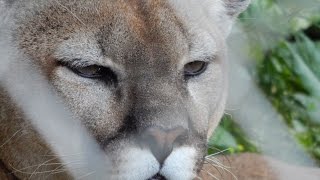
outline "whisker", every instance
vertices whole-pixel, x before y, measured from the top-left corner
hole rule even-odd
[[[35,169],[31,175],[30,175],[29,179],[31,179],[33,175],[33,173],[37,172],[38,169],[45,164],[58,158],[56,157],[51,159],[50,159],[38,165],[37,169],[36,167]]]
[[[33,171],[32,173],[25,171],[23,171],[23,170],[38,166],[40,165],[34,165],[26,167],[19,169],[15,168],[14,166],[9,163],[8,165],[14,170],[9,174],[12,174],[16,172],[23,173],[21,174],[31,175],[31,176],[35,174],[42,174],[51,172],[53,170],[41,171]],[[44,165],[48,166],[53,165],[59,165],[66,166],[62,163],[51,163],[43,164],[42,162],[42,166]],[[81,164],[83,163],[78,163],[70,162],[69,164],[73,163],[74,164]],[[48,160],[48,162],[49,162],[55,159],[50,159],[52,160]],[[74,162],[78,162],[80,161],[76,161]],[[27,178],[30,179],[30,178],[31,177]]]
[[[217,158],[213,159],[210,159],[215,157],[213,157],[209,158],[207,158],[204,160],[209,161],[211,162],[219,165],[225,168],[231,169],[233,167],[227,166],[225,165],[220,162]]]
[[[216,169],[219,173],[222,178],[223,176],[221,172],[218,167],[220,166],[216,166],[216,164],[209,163],[207,160],[206,163],[207,161],[209,165]]]
[[[65,168],[65,166],[60,166],[60,169],[55,168],[57,169],[55,170],[51,170],[53,171],[49,173],[44,179],[48,179],[51,175],[57,174],[65,172],[69,172],[67,171],[71,169],[69,168]],[[82,168],[80,167],[76,167],[78,168],[72,168],[73,170],[80,169]]]
[[[226,171],[230,174],[232,175],[235,180],[238,180],[237,176],[232,172],[229,170],[223,167],[219,167]]]
[[[44,179],[47,179],[52,175],[61,173],[66,172],[69,170],[70,170],[70,168],[66,168],[66,165],[64,164],[56,168],[49,173]],[[81,169],[81,167],[73,167],[74,170],[79,169]],[[76,164],[84,164],[82,163],[73,163]]]
[[[86,155],[86,153],[79,153],[75,154],[63,155],[59,155],[59,157],[68,157],[73,156]],[[53,154],[51,155],[39,155],[43,157],[57,156]]]
[[[208,149],[217,150],[220,152],[221,150],[222,152],[222,150],[213,146],[208,144],[207,147]],[[228,160],[228,163],[231,167],[231,163],[228,157],[224,155],[220,155],[220,157],[223,157],[227,162]],[[211,157],[207,157],[210,158],[214,158],[212,155]],[[216,157],[215,159],[217,159]]]
[[[207,158],[211,157],[221,154],[227,151],[231,150],[231,148],[228,148],[226,149],[216,153],[210,154],[212,155],[207,155],[206,158],[209,157]]]
[[[48,174],[50,175],[48,175],[43,179],[47,179],[52,175],[53,175],[61,173],[66,172],[69,170],[65,168],[63,169],[53,170],[53,171]]]
[[[220,152],[221,150],[222,152],[222,150],[218,148],[211,145],[207,144],[207,147],[213,150],[216,150]]]
[[[52,171],[48,171],[34,172],[32,173],[21,171],[18,169],[17,169],[14,167],[9,163],[9,165],[13,170],[14,168],[14,172],[17,172],[28,175],[37,174],[42,174],[51,172]]]
[[[66,171],[66,169],[62,169],[66,167],[65,166],[69,164],[73,164],[77,165],[78,164],[83,164],[83,162],[81,163],[81,161],[72,161],[74,162],[70,162],[66,164],[62,164],[61,162],[61,165],[52,170],[52,172],[48,174],[48,176],[44,179],[47,179],[50,175],[55,174],[56,174]]]
[[[22,131],[23,128],[22,128],[17,131],[8,139],[1,145],[0,144],[0,148],[1,148],[11,141],[18,133]]]
[[[77,178],[78,179],[82,179],[87,177],[95,173],[95,171],[91,172]]]
[[[214,156],[218,155],[231,149],[229,147],[228,149],[222,150],[219,151],[219,152],[209,155],[205,157],[205,161],[209,163],[211,166],[215,167],[215,169],[217,169],[220,174],[220,172],[217,168],[219,168],[227,172],[232,175],[235,180],[239,180],[238,179],[234,173],[229,170],[229,169],[233,168],[231,166],[227,166],[222,163],[216,158]],[[216,150],[220,150],[217,148],[208,146],[208,148],[214,149]],[[228,160],[229,164],[231,164],[228,158],[225,158]]]
[[[213,178],[217,180],[221,180],[209,172],[208,171],[200,170],[206,173]]]
[[[76,16],[72,11],[62,4],[57,0],[54,0],[55,2],[65,9],[74,17],[81,23],[84,25],[86,24],[78,17],[77,18],[77,14]]]
[[[19,171],[15,171],[15,170],[10,173],[12,173],[22,171],[26,169],[32,168],[37,166],[39,165],[31,165],[33,166],[29,166],[19,169]],[[48,164],[45,165],[54,165],[63,164],[61,163],[50,163]],[[26,171],[26,173],[27,173],[27,172]]]
[[[39,166],[39,164],[35,165],[29,166],[19,169],[19,171],[20,171],[34,167]],[[45,162],[49,162],[53,160],[57,159],[57,157],[50,159]],[[60,164],[62,163],[48,163],[50,164],[45,164],[48,165]],[[17,171],[12,171],[15,172]]]
[[[215,163],[216,164],[210,164],[213,166],[223,169],[223,170],[228,172],[228,173],[232,175],[235,180],[239,180],[238,179],[234,173],[229,170],[230,169],[231,169],[231,167],[229,168],[224,167],[224,165],[219,162],[216,162],[210,159],[211,161]]]

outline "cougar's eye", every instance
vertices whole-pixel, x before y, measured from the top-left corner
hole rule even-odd
[[[184,76],[186,77],[190,77],[199,75],[205,71],[207,67],[208,63],[203,61],[194,61],[189,63],[184,66]]]
[[[111,68],[95,65],[88,65],[90,66],[80,67],[68,67],[70,68],[77,74],[82,77],[86,78],[99,79],[104,81],[108,83],[116,83],[118,82],[118,78],[115,72],[110,69]]]
[[[103,67],[102,67],[95,65],[90,65],[92,66],[80,67],[73,67],[72,70],[77,74],[83,77],[88,78],[99,78],[103,76]]]

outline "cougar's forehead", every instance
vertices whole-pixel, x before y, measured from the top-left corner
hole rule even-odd
[[[183,54],[188,52],[188,39],[182,22],[167,3],[162,0],[145,1],[139,0],[99,1],[95,0],[91,1],[75,1],[62,0],[58,1],[48,1],[41,9],[31,14],[28,21],[23,23],[18,33],[20,41],[20,46],[32,57],[38,60],[46,66],[52,67],[53,56],[61,44],[67,42],[71,42],[67,48],[79,52],[90,51],[88,43],[95,44],[91,46],[91,50],[111,59],[116,63],[125,66],[134,64],[138,62],[145,64],[147,60],[150,65],[155,63],[159,64],[158,68],[167,65],[175,64],[183,58]],[[71,44],[75,42],[69,40],[77,36],[77,45]],[[91,42],[86,41],[90,39]]]

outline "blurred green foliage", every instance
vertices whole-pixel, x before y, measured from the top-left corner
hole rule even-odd
[[[320,48],[312,41],[302,33],[299,33],[294,36],[294,43],[287,40],[279,42],[275,48],[269,51],[262,63],[258,67],[259,76],[258,80],[260,85],[274,106],[282,115],[292,132],[301,144],[313,155],[320,160]]]
[[[258,150],[255,146],[248,138],[240,127],[232,120],[231,116],[227,115],[225,115],[222,119],[220,124],[216,129],[213,136],[209,139],[208,148],[208,153],[211,154],[218,153],[222,151],[224,152],[234,154],[232,153],[247,152],[258,152]]]
[[[302,146],[316,158],[320,160],[320,43],[313,35],[320,36],[320,0],[310,0],[306,1],[292,0],[253,0],[249,9],[240,16],[241,24],[247,33],[249,42],[249,52],[255,64],[254,69],[250,69],[253,75],[257,78],[257,82],[275,108],[283,117],[291,132]],[[222,150],[230,148],[229,153],[246,152],[258,152],[258,150],[241,129],[230,117],[224,117],[214,136],[210,139],[209,146],[218,148]],[[214,153],[218,151],[209,149],[209,153]],[[312,33],[306,30],[312,26]]]

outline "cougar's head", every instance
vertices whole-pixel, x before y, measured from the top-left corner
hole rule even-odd
[[[101,0],[83,1],[55,0],[44,3],[34,1],[34,5],[28,5],[25,15],[18,21],[20,25],[16,32],[16,40],[21,48],[39,68],[61,97],[74,116],[82,122],[96,139],[113,163],[113,174],[108,178],[121,179],[190,179],[194,178],[201,167],[203,158],[206,154],[207,138],[217,125],[223,112],[226,97],[227,79],[227,65],[225,41],[233,20],[249,2],[240,0]]]

